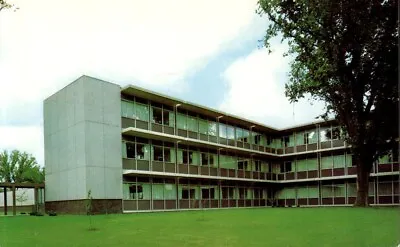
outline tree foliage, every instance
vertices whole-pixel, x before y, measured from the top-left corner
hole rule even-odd
[[[24,183],[22,182],[40,183],[44,183],[45,175],[44,168],[41,168],[37,163],[35,158],[31,155],[25,152],[21,152],[17,150],[10,151],[12,152],[4,151],[0,154],[0,181],[7,182]]]
[[[398,148],[399,91],[398,86],[398,20],[397,16],[398,0],[379,0],[375,1],[359,0],[258,0],[258,13],[268,16],[269,23],[264,40],[265,46],[270,49],[270,41],[272,37],[281,36],[289,43],[289,53],[293,58],[288,84],[286,82],[286,95],[293,103],[310,93],[314,99],[323,100],[326,104],[326,112],[322,117],[326,117],[332,113],[347,133],[347,141],[351,146],[358,169],[358,194],[356,204],[361,205],[365,204],[365,198],[368,188],[368,182],[364,181],[360,184],[360,180],[367,180],[374,161],[391,149]]]
[[[10,3],[4,0],[0,0],[0,12],[1,10],[10,9],[14,9],[14,11],[18,9],[14,4],[10,4]]]

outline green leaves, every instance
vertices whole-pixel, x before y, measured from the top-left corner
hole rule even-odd
[[[21,183],[25,182],[38,183],[44,183],[45,174],[44,172],[44,168],[39,167],[37,163],[35,158],[29,154],[25,152],[21,152],[17,150],[14,150],[10,153],[5,150],[0,154],[0,181],[9,182]]]

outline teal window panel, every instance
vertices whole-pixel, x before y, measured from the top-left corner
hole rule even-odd
[[[207,135],[208,133],[208,122],[205,120],[200,119],[199,122],[199,133]]]
[[[128,107],[129,103],[126,101],[122,100],[121,103],[121,116],[124,117],[128,117]]]
[[[321,169],[329,169],[333,168],[333,161],[332,156],[324,156],[326,157],[322,157],[321,160]]]
[[[343,155],[337,155],[333,156],[334,169],[335,168],[341,168],[345,167],[345,156]]]
[[[195,132],[198,132],[198,122],[196,117],[189,116],[187,119],[187,126],[188,130]]]
[[[324,185],[322,186],[321,187],[321,193],[322,197],[327,198],[333,197],[334,195],[332,187],[332,185]]]
[[[176,188],[176,184],[171,184],[167,183],[163,185],[164,191],[164,196],[165,200],[175,200],[177,199]]]
[[[236,128],[236,140],[241,141],[243,141],[243,129],[239,128]]]
[[[208,125],[208,134],[212,136],[217,136],[217,123],[215,122],[210,122],[209,120]]]
[[[242,134],[243,133],[242,141],[248,143],[250,143],[250,132],[247,130],[243,130]]]
[[[223,138],[227,138],[227,132],[226,125],[224,124],[219,123],[219,137]]]
[[[146,105],[138,103],[136,103],[135,106],[135,111],[136,119],[143,121],[149,121],[149,107]]]
[[[233,140],[235,139],[235,129],[233,127],[229,126],[227,126],[227,138]]]
[[[313,158],[311,159],[307,159],[307,169],[310,170],[318,170],[318,160],[317,158]]]
[[[348,167],[352,167],[353,166],[352,161],[352,155],[350,154],[346,154],[346,159],[345,157],[346,161],[346,166]]]
[[[181,129],[186,130],[188,129],[187,124],[187,119],[186,115],[179,113],[177,115],[177,128]]]
[[[152,187],[152,194],[153,200],[163,200],[164,198],[164,184],[153,184]]]
[[[298,160],[296,161],[297,171],[301,172],[299,171],[307,171],[307,160]]]
[[[332,186],[333,190],[334,197],[345,197],[345,185],[343,184],[337,184]]]
[[[308,197],[311,198],[318,198],[319,196],[319,190],[318,186],[308,186]]]
[[[298,187],[297,190],[297,194],[298,198],[308,198],[308,188],[306,187]]]
[[[296,145],[302,145],[306,144],[304,142],[304,133],[302,132],[297,132],[295,136],[296,141]]]

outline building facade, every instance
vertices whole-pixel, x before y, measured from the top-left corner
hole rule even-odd
[[[85,201],[90,190],[92,196],[93,210],[102,213],[180,210],[213,208],[262,207],[271,206],[345,206],[354,203],[356,195],[356,165],[339,127],[334,120],[315,122],[283,129],[277,129],[229,114],[153,92],[132,85],[122,88],[117,85],[86,76],[82,76],[44,101],[44,125],[46,184],[46,209],[61,212],[81,213],[85,211]],[[371,205],[399,205],[399,153],[397,148],[376,163],[371,171],[369,198]]]

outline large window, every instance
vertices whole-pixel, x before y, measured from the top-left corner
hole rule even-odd
[[[199,119],[199,133],[206,135],[208,134],[208,124],[207,120]]]
[[[227,126],[227,138],[231,140],[234,140],[235,138],[235,129],[231,126]]]
[[[149,110],[148,106],[140,103],[135,102],[135,118],[142,121],[149,121]]]
[[[163,161],[163,148],[158,146],[153,146],[153,160],[156,161]]]
[[[170,111],[163,109],[155,107],[153,107],[152,110],[152,123],[161,124],[172,127],[174,126],[174,113]]]
[[[155,161],[174,162],[175,162],[175,155],[174,148],[165,147],[157,146],[153,146],[153,160]]]
[[[259,145],[263,145],[262,140],[262,135],[258,133],[254,132],[252,132],[253,136],[253,144]]]
[[[318,136],[317,138],[317,133],[314,131],[309,131],[304,133],[304,143],[307,144],[312,144],[317,142]]]
[[[286,147],[290,147],[294,146],[294,140],[293,135],[289,135],[291,136],[284,136],[282,139],[282,146]]]
[[[187,188],[182,188],[182,192],[181,197],[183,199],[194,199],[195,197],[195,189]]]
[[[123,142],[122,145],[123,150],[124,156],[126,153],[126,158],[133,158],[143,160],[149,160],[149,156],[150,154],[149,150],[150,146],[147,144],[130,142]]]
[[[225,124],[221,124],[220,122],[219,127],[219,137],[223,138],[227,138],[227,131],[226,126]]]
[[[187,121],[188,130],[194,132],[198,132],[198,122],[196,117],[192,116],[188,116]]]
[[[152,123],[162,124],[162,109],[153,107],[152,110]]]
[[[177,127],[180,129],[187,130],[188,126],[187,128],[187,119],[186,115],[182,114],[183,113],[178,113],[177,116]]]
[[[217,136],[217,126],[216,122],[208,122],[208,134],[212,136]]]

